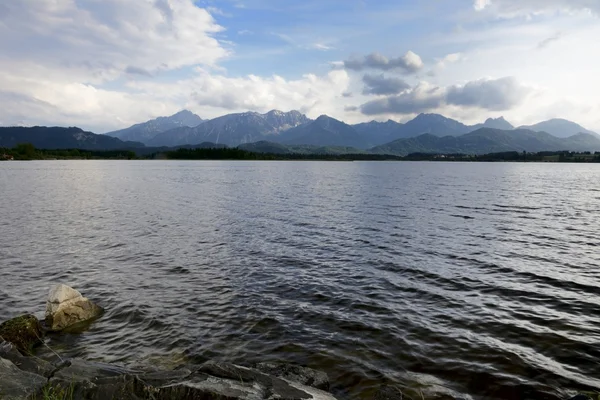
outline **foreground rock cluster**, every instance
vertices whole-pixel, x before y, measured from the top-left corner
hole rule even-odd
[[[259,364],[252,368],[211,361],[193,368],[170,371],[138,371],[125,369],[117,366],[74,359],[53,364],[33,357],[23,356],[14,345],[7,342],[0,342],[0,398],[9,400],[42,399],[87,399],[91,400],[120,399],[126,400],[143,399],[231,399],[264,400],[268,399],[297,400],[307,399],[322,400],[336,400],[332,395],[323,390],[329,388],[329,381],[324,373],[297,366],[270,364]]]
[[[58,332],[100,317],[104,310],[72,288],[65,285],[58,285],[50,290],[46,307],[45,319],[41,323],[34,315],[26,315],[15,318],[0,325],[0,400],[40,399],[47,400],[104,399],[154,399],[232,399],[259,400],[276,399],[301,400],[305,399],[324,400],[336,400],[333,396],[325,391],[329,389],[329,380],[325,373],[299,366],[273,363],[260,363],[251,368],[225,363],[211,361],[198,366],[170,371],[132,370],[117,366],[78,359],[62,360],[52,363],[33,356],[33,347],[42,344],[45,332]]]
[[[68,286],[59,285],[50,290],[46,310],[45,320],[41,322],[33,315],[24,315],[0,324],[0,400],[179,400],[310,400],[337,400],[328,392],[330,384],[326,374],[306,367],[281,363],[259,363],[250,368],[223,362],[211,361],[199,365],[169,371],[149,370],[134,370],[113,365],[77,359],[64,360],[58,356],[58,361],[51,362],[35,357],[32,352],[35,346],[42,344],[45,332],[57,332],[97,318],[102,314],[103,309]],[[396,387],[382,386],[374,395],[373,400],[424,400],[423,394],[412,396]],[[438,395],[433,397],[437,400],[459,400],[447,394]],[[589,400],[587,396],[580,395],[570,400]]]

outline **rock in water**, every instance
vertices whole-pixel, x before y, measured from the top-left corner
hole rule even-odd
[[[285,379],[289,381],[293,381],[307,386],[311,386],[328,392],[330,386],[329,379],[325,372],[314,370],[310,368],[292,364],[284,363],[265,362],[256,364],[254,368],[266,374]]]
[[[29,354],[34,346],[40,343],[43,335],[40,323],[34,315],[24,315],[12,319],[0,324],[0,338],[7,342],[14,344],[17,349],[23,353]]]
[[[49,330],[56,331],[62,330],[78,323],[84,322],[100,316],[104,312],[102,308],[93,303],[88,299],[82,296],[80,292],[64,284],[59,284],[50,290],[46,310],[46,325]]]

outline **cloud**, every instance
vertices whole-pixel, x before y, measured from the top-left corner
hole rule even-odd
[[[412,114],[434,109],[442,106],[444,102],[445,92],[443,88],[432,86],[426,82],[422,82],[412,89],[397,96],[392,96],[367,102],[361,106],[361,112],[366,115],[397,114]]]
[[[386,71],[399,69],[407,73],[414,73],[423,68],[424,64],[419,55],[409,50],[405,55],[397,58],[389,59],[379,53],[372,53],[361,58],[357,58],[344,61],[344,67],[347,69],[357,71],[361,71],[365,69],[373,69]]]
[[[439,68],[445,68],[448,64],[452,64],[457,62],[461,60],[463,57],[462,53],[452,53],[447,55],[443,58],[439,60],[438,61],[436,66]]]
[[[554,42],[555,42],[561,39],[563,35],[562,32],[558,32],[555,34],[545,39],[538,43],[537,47],[538,49],[542,49],[547,47]]]
[[[342,93],[342,97],[346,98],[350,98],[353,97],[353,93],[349,91],[347,91]]]
[[[80,1],[70,0],[21,0],[17,2],[2,2],[5,11],[0,16],[0,121],[6,124],[25,123],[29,124],[76,125],[97,132],[108,131],[160,115],[166,115],[187,107],[209,118],[226,113],[251,110],[264,111],[275,108],[297,109],[316,114],[326,113],[342,117],[343,105],[338,100],[348,89],[349,78],[346,70],[332,70],[323,75],[306,74],[292,80],[275,75],[263,77],[254,75],[228,76],[225,70],[219,68],[219,62],[228,57],[230,51],[213,35],[223,30],[207,11],[196,6],[192,0],[168,0],[133,2],[126,0]],[[154,79],[130,79],[152,75]]]
[[[315,43],[310,46],[311,48],[323,51],[326,51],[334,49],[334,48],[330,46],[323,43]]]
[[[230,18],[232,15],[228,13],[224,12],[224,11],[217,7],[207,7],[206,10],[212,14]]]
[[[596,14],[600,14],[600,1],[596,0],[473,0],[473,8],[477,11],[481,11],[488,10],[506,17],[511,17],[524,15],[553,13],[557,11],[562,12],[585,11],[589,11]]]
[[[130,65],[143,67],[146,71],[171,70],[194,65],[213,65],[228,55],[227,51],[212,35],[223,30],[207,11],[197,7],[189,0],[166,0],[135,2],[124,0],[85,1],[63,0],[21,0],[17,2],[5,2],[5,17],[0,25],[0,44],[3,59],[42,65],[46,68],[60,70],[73,77],[97,83],[117,79]]]
[[[494,80],[485,79],[469,82],[462,86],[453,86],[448,89],[446,99],[447,103],[460,106],[477,107],[493,111],[499,111],[508,110],[521,103],[526,96],[531,92],[531,89],[522,85],[513,77],[506,77]]]
[[[138,75],[150,77],[153,75],[148,71],[142,68],[133,66],[127,66],[125,70],[125,73],[133,75]]]
[[[397,114],[411,114],[430,111],[442,108],[446,106],[456,106],[483,109],[490,111],[502,111],[509,110],[518,105],[531,93],[531,89],[521,84],[513,76],[497,79],[483,79],[469,82],[464,85],[455,85],[448,87],[441,87],[435,86],[423,81],[413,88],[398,95],[375,100],[366,103],[361,106],[362,113],[366,115]]]
[[[244,29],[245,30],[240,30],[236,33],[241,36],[253,35],[254,33],[254,32],[250,30]]]
[[[349,112],[354,112],[359,110],[361,108],[357,106],[345,106],[344,109],[344,111]]]
[[[377,95],[386,95],[397,94],[410,88],[410,85],[400,78],[392,77],[385,77],[383,73],[379,75],[365,74],[362,79],[365,85],[362,93],[366,95],[372,94]]]
[[[491,4],[491,0],[474,0],[474,5],[473,5],[475,10],[480,11],[484,9]]]

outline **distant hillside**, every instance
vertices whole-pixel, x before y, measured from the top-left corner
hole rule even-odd
[[[391,120],[384,122],[371,121],[369,122],[356,124],[351,126],[364,138],[367,147],[371,147],[383,144],[391,141],[397,139],[396,134],[399,131],[402,124]]]
[[[123,140],[138,141],[146,144],[158,134],[169,130],[181,127],[194,127],[203,122],[202,118],[195,114],[187,110],[183,110],[175,114],[167,117],[161,117],[142,123],[136,124],[128,128],[106,133],[106,135],[112,136]]]
[[[550,119],[552,120],[545,121],[532,125],[519,127],[519,129],[527,129],[535,131],[541,131],[549,133],[554,136],[564,138],[580,133],[585,133],[597,135],[596,133],[586,129],[577,123],[563,119]]]
[[[473,132],[456,137],[452,136],[439,137],[429,134],[425,134],[414,138],[400,139],[371,149],[373,153],[383,154],[406,155],[412,153],[428,153],[449,154],[453,153],[476,154],[481,154],[510,151],[524,151],[531,152],[567,150],[574,151],[600,151],[600,139],[590,134],[580,134],[565,138],[558,138],[547,133],[521,129],[513,130],[502,130],[487,128],[482,128]]]
[[[293,127],[310,122],[306,116],[297,111],[283,112],[275,110],[268,113],[262,114],[251,112],[230,114],[206,121],[202,124],[193,128],[182,127],[164,132],[159,134],[147,143],[153,146],[174,146],[184,144],[191,144],[206,141],[233,146],[263,140],[267,137],[279,134]]]
[[[470,132],[472,129],[468,126],[460,122],[443,116],[438,114],[419,114],[418,116],[402,125],[395,134],[395,138],[405,138],[414,137],[425,133],[437,136],[458,136]]]
[[[291,129],[281,134],[277,141],[286,144],[321,146],[335,146],[364,148],[368,148],[368,141],[351,126],[329,116],[323,115],[311,122]]]
[[[125,141],[109,136],[96,134],[84,131],[76,127],[37,127],[0,127],[0,147],[12,148],[18,144],[25,143],[32,143],[36,148],[43,149],[74,149],[97,150],[112,150],[116,149],[121,150],[145,147],[142,143],[137,142]]]
[[[296,145],[288,145],[265,141],[245,144],[238,146],[240,149],[257,153],[280,154],[368,154],[368,151],[351,147],[337,146]]]

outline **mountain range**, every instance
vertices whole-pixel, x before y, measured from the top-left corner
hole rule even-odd
[[[76,128],[44,127],[23,128],[19,127],[0,128],[0,147],[12,147],[19,143],[31,143],[38,148],[117,149],[135,149],[146,154],[174,147],[194,147],[200,145],[239,146],[248,150],[264,152],[309,152],[360,153],[371,152],[381,154],[403,155],[416,152],[437,153],[459,153],[478,154],[507,151],[526,151],[530,152],[567,150],[576,151],[600,151],[600,136],[573,122],[561,119],[548,120],[529,126],[516,128],[503,118],[490,118],[480,124],[468,125],[438,114],[421,114],[404,124],[393,121],[381,122],[374,121],[351,125],[325,115],[313,120],[297,111],[284,112],[273,110],[264,114],[253,112],[230,114],[207,120],[185,110],[168,117],[161,117],[120,130],[99,135]]]
[[[252,112],[229,114],[205,121],[189,111],[185,110],[168,117],[161,117],[121,130],[107,133],[107,135],[126,140],[141,142],[149,146],[174,146],[210,142],[232,146],[261,141],[267,141],[285,144],[301,144],[317,146],[348,146],[364,149],[375,147],[400,139],[417,137],[423,134],[430,134],[438,137],[463,135],[484,128],[511,130],[516,128],[502,117],[496,118],[488,118],[485,122],[473,125],[467,125],[439,114],[420,114],[406,123],[400,123],[390,120],[383,122],[374,121],[350,125],[325,115],[313,120],[297,111],[284,112],[276,110],[263,114]],[[581,133],[596,134],[575,123],[562,119],[553,119],[529,126],[522,126],[518,128],[539,132],[547,132],[556,137],[565,138]]]
[[[297,111],[284,112],[273,110],[265,114],[250,112],[224,115],[211,120],[205,121],[192,127],[180,127],[161,132],[151,139],[143,142],[151,146],[173,146],[185,144],[193,144],[205,141],[233,146],[258,141],[270,136],[277,136],[282,132],[310,122],[306,116]],[[112,135],[112,132],[107,134]]]

